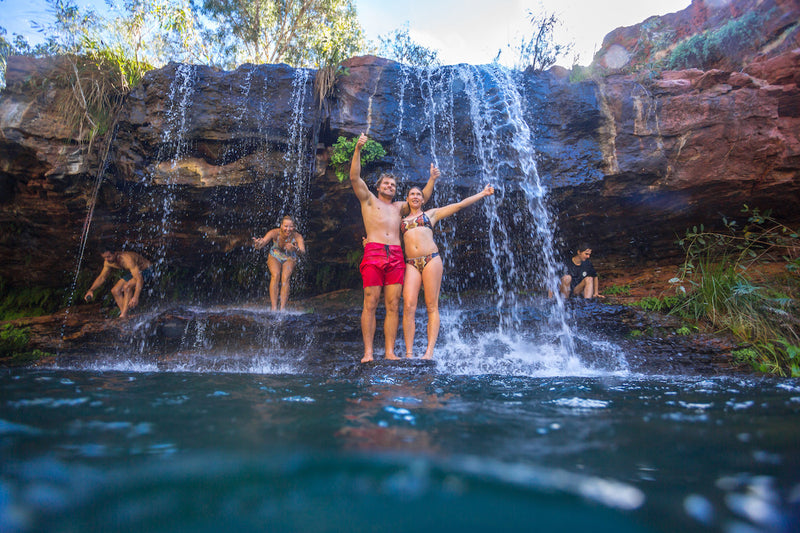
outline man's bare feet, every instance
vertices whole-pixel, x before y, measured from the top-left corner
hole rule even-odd
[[[362,357],[361,362],[362,363],[364,363],[373,361],[373,355],[371,354],[366,354]]]
[[[399,360],[399,358],[395,355],[392,353],[388,353],[385,355],[385,359],[392,360]]]
[[[405,358],[413,358],[413,353],[409,353],[411,352],[407,353],[406,354]]]
[[[433,358],[433,354],[431,350],[431,352],[426,351],[422,358],[422,359],[429,360]]]

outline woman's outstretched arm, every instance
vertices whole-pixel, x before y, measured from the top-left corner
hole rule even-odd
[[[454,214],[462,209],[471,205],[486,197],[494,194],[494,187],[488,183],[481,192],[466,198],[456,203],[451,204],[435,209],[431,210],[430,218],[432,223],[445,218]]]

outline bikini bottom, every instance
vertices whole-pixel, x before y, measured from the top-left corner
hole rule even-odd
[[[410,258],[406,259],[406,263],[415,267],[421,275],[425,267],[432,259],[439,256],[438,251],[433,253],[425,256],[414,258]]]

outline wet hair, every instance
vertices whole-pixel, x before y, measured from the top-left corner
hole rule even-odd
[[[576,254],[584,251],[588,249],[592,249],[592,247],[588,242],[582,241],[584,242],[580,242],[576,250]]]
[[[406,193],[406,198],[410,195],[411,191],[415,189],[419,191],[421,192],[419,193],[423,193],[422,189],[418,186],[414,185],[415,186],[411,186]]]
[[[294,218],[290,215],[284,215],[281,219],[281,221],[279,225],[282,225],[283,221],[288,220],[294,225],[297,226],[297,224]]]
[[[379,189],[383,180],[387,178],[390,178],[394,180],[397,185],[398,180],[397,177],[390,173],[382,173],[376,182],[376,189]]]

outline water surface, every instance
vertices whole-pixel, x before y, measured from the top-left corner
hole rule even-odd
[[[800,520],[800,381],[758,378],[643,377],[639,376],[537,377],[444,374],[427,366],[399,372],[384,362],[354,378],[283,374],[63,370],[5,370],[0,376],[0,531],[363,531],[460,530],[665,532],[678,531],[796,531]]]

